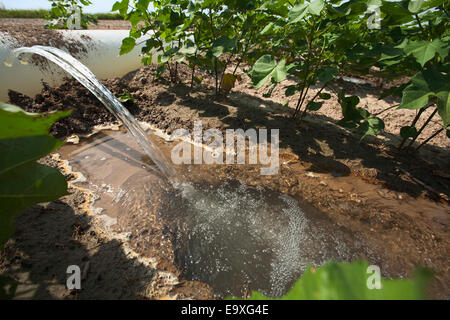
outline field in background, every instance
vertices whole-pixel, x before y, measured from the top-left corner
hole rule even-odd
[[[48,14],[48,10],[41,9],[41,10],[0,10],[0,18],[18,18],[41,19],[45,19],[47,14]],[[99,13],[90,15],[99,20],[123,20],[123,16],[119,14],[109,13]]]

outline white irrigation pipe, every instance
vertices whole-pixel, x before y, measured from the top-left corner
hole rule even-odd
[[[79,60],[84,64],[100,79],[123,76],[141,66],[140,55],[145,39],[138,40],[139,45],[131,52],[122,56],[119,55],[122,39],[128,36],[129,30],[67,30],[60,31],[65,39],[71,39],[79,41],[87,48],[87,55],[81,56]],[[63,79],[67,75],[55,66],[50,65],[48,70],[43,70],[37,66],[33,65],[22,65],[16,61],[12,67],[7,67],[3,62],[8,59],[12,50],[18,45],[14,45],[15,39],[11,38],[8,34],[0,33],[0,101],[8,101],[7,89],[10,89],[32,96],[40,92],[42,88],[41,82],[43,81],[51,85],[57,85],[61,83]]]

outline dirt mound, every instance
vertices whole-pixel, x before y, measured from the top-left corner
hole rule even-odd
[[[0,33],[8,34],[8,37],[1,37],[0,42],[8,41],[7,39],[13,40],[12,43],[13,47],[30,47],[35,45],[48,46],[59,48],[64,48],[72,55],[78,58],[87,53],[87,46],[78,40],[64,37],[62,33],[52,29],[45,29],[41,26],[30,25],[16,26],[12,26],[8,23],[6,23],[0,19]],[[46,60],[38,58],[33,58],[33,62],[37,63],[40,65],[44,65]],[[89,38],[85,36],[85,40],[89,40]]]
[[[100,101],[93,96],[86,88],[82,86],[74,79],[70,79],[59,87],[55,88],[49,87],[47,84],[43,83],[44,88],[40,94],[36,95],[34,99],[14,91],[10,90],[9,93],[10,102],[23,108],[30,112],[46,112],[58,110],[74,110],[71,116],[61,120],[52,127],[51,133],[58,137],[66,137],[72,134],[85,134],[91,132],[92,128],[96,125],[115,121],[115,117],[102,105]],[[120,80],[113,80],[108,82],[110,88],[116,88],[120,92]]]

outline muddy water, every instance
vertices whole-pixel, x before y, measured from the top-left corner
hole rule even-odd
[[[370,250],[350,234],[330,222],[323,214],[291,197],[263,187],[251,187],[237,180],[217,181],[201,181],[189,182],[188,175],[179,177],[171,184],[160,176],[154,164],[143,154],[130,136],[121,132],[102,132],[78,145],[68,145],[61,149],[61,158],[68,159],[74,170],[82,173],[86,179],[78,184],[89,189],[98,197],[95,203],[96,213],[104,218],[106,228],[129,233],[130,241],[143,255],[158,256],[160,265],[172,270],[167,265],[173,264],[183,278],[208,283],[217,296],[242,295],[251,290],[257,290],[274,297],[283,295],[310,264],[318,266],[330,260],[340,261],[371,257]],[[173,145],[155,137],[154,139],[167,155]],[[208,169],[198,167],[180,171],[199,170],[208,177]]]

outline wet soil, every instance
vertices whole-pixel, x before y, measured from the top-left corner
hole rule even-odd
[[[299,197],[295,199],[277,191],[259,185],[249,186],[231,178],[217,174],[215,168],[202,166],[202,171],[189,167],[177,167],[179,174],[171,179],[180,183],[169,184],[163,179],[148,157],[143,154],[131,136],[121,132],[102,131],[75,145],[67,145],[59,150],[61,157],[68,160],[74,170],[81,172],[86,179],[76,184],[96,194],[93,215],[103,219],[104,228],[109,229],[113,232],[128,232],[130,246],[140,255],[154,259],[158,270],[169,272],[178,278],[206,282],[218,297],[233,295],[243,296],[252,290],[261,291],[271,296],[281,296],[305,270],[308,265],[320,266],[329,261],[350,261],[363,258],[372,261],[380,261],[374,258],[371,246],[354,237],[352,231],[336,226],[327,216],[306,203]],[[154,142],[167,156],[177,142],[167,142],[153,135]]]
[[[131,73],[122,79],[111,79],[103,82],[116,96],[128,91],[135,100],[124,105],[140,120],[148,122],[169,134],[178,128],[192,129],[194,120],[201,119],[204,129],[215,128],[222,130],[229,128],[280,128],[280,151],[283,164],[280,173],[274,176],[259,176],[259,166],[210,166],[207,171],[194,165],[188,168],[191,181],[215,180],[229,178],[240,180],[250,185],[261,185],[303,200],[319,210],[336,225],[354,234],[355,238],[370,244],[376,258],[371,262],[380,266],[383,274],[390,277],[410,276],[415,266],[426,266],[437,273],[431,289],[433,298],[450,298],[450,290],[448,261],[449,255],[449,213],[450,181],[446,173],[450,172],[449,151],[447,142],[439,140],[433,145],[426,146],[417,153],[398,152],[395,147],[399,140],[392,130],[381,137],[370,137],[362,142],[352,132],[335,125],[335,119],[332,114],[310,115],[302,123],[289,118],[290,111],[277,102],[269,102],[252,89],[240,90],[243,86],[249,86],[243,82],[228,97],[216,98],[208,87],[213,80],[203,72],[204,85],[193,89],[189,87],[190,73],[180,66],[182,84],[170,85],[165,78],[153,82],[156,67],[150,66]],[[11,91],[10,102],[34,112],[68,109],[74,109],[72,116],[61,121],[52,128],[52,132],[61,138],[90,132],[94,125],[106,123],[113,120],[104,107],[85,89],[73,80],[69,80],[58,88],[45,87],[42,93],[32,99]],[[344,84],[362,95],[368,95],[374,88],[354,87]],[[11,248],[21,248],[25,243],[19,238],[12,241]]]
[[[14,299],[169,299],[210,299],[214,297],[209,287],[205,284],[194,281],[178,280],[174,275],[155,263],[153,258],[144,258],[133,250],[129,245],[129,235],[121,233],[113,233],[104,229],[104,221],[93,213],[91,206],[95,200],[95,195],[73,183],[79,179],[78,173],[73,173],[59,157],[49,156],[40,160],[40,163],[59,168],[69,182],[69,195],[51,203],[38,205],[28,210],[17,219],[14,238],[9,241],[0,255],[0,274],[12,278],[19,284]],[[68,290],[66,286],[67,268],[72,265],[79,266],[82,273],[81,290]]]

